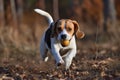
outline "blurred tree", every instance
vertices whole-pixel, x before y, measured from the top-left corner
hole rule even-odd
[[[30,10],[30,12],[32,8],[32,11],[34,7],[35,9],[35,3],[39,1],[37,0],[24,0],[24,4],[23,2],[24,6],[24,8],[27,12],[28,11]]]
[[[37,0],[37,4],[36,4],[38,8],[43,9],[44,10],[46,6],[45,5],[45,0]]]
[[[72,13],[72,16],[74,16],[76,20],[77,18],[78,22],[81,18],[81,14],[82,15],[80,2],[82,0],[71,0]]]
[[[115,26],[116,18],[116,14],[115,9],[114,0],[103,0],[104,8],[104,12],[103,10],[104,14],[104,21],[103,25],[104,29],[104,32],[108,32],[108,23],[112,25],[112,27],[111,28]]]
[[[23,15],[23,0],[17,0],[17,9],[18,11],[17,12],[19,20],[19,22],[21,22]]]
[[[15,3],[15,0],[10,0],[12,13],[13,19],[14,29],[17,29],[18,25],[17,16]]]
[[[59,6],[58,8],[59,4],[58,6],[58,0],[53,0],[53,11],[54,19],[55,21],[59,19]]]
[[[0,0],[0,26],[4,27],[3,26],[5,25],[4,12],[4,1],[2,0]]]
[[[20,41],[19,36],[19,28],[17,15],[16,11],[15,0],[10,0],[11,7],[11,11],[13,20],[13,30],[12,34],[13,38],[10,39],[15,42],[16,46],[19,46],[19,39]]]

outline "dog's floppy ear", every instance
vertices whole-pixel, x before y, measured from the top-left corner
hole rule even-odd
[[[74,25],[74,33],[78,39],[80,39],[84,37],[85,36],[84,32],[80,31],[80,28],[78,23],[74,20],[72,20],[72,21]]]

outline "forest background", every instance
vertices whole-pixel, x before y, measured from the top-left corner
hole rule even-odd
[[[111,80],[115,79],[118,80],[120,79],[120,49],[119,51],[120,45],[120,10],[120,0],[0,0],[0,67],[0,79],[7,78],[18,80],[17,78],[23,79],[24,78],[32,80],[47,79],[55,78],[62,79],[66,79],[71,78],[69,79],[87,80],[85,79],[92,80],[96,80],[100,79]],[[44,10],[50,13],[53,17],[55,21],[59,19],[67,18],[76,20],[79,24],[82,31],[84,31],[86,35],[85,35],[84,39],[80,40],[77,40],[78,49],[77,52],[77,56],[73,62],[71,69],[68,73],[62,69],[61,71],[55,69],[55,66],[52,59],[50,63],[44,63],[40,60],[39,47],[41,36],[43,32],[47,27],[48,23],[46,18],[34,12],[34,8],[39,8]]]

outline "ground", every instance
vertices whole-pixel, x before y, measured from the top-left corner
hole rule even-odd
[[[20,33],[15,34],[16,32],[10,27],[5,27],[0,29],[0,80],[120,80],[120,49],[119,34],[118,32],[120,32],[119,25],[116,29],[118,30],[117,35],[115,34],[117,33],[100,33],[100,34],[95,31],[93,32],[95,33],[91,33],[92,31],[89,33],[85,32],[85,34],[86,34],[84,38],[80,40],[76,40],[78,49],[77,50],[77,54],[75,58],[74,58],[71,66],[69,70],[65,70],[63,65],[62,67],[56,68],[54,60],[52,56],[50,56],[49,62],[45,62],[41,61],[39,50],[39,41],[43,31],[45,30],[47,25],[43,24],[45,22],[40,21],[41,23],[37,25],[37,24],[30,26],[22,25],[22,27],[20,27]],[[31,26],[37,26],[36,28],[34,27],[34,28]],[[39,26],[41,24],[44,26]],[[82,27],[85,28],[87,27]]]
[[[92,40],[88,40],[84,39],[85,40],[78,40],[77,43],[78,48],[76,57],[75,57],[71,66],[69,70],[65,70],[63,66],[59,68],[56,68],[55,64],[53,59],[50,59],[49,62],[45,63],[40,60],[39,52],[33,51],[28,49],[26,50],[22,50],[11,48],[11,53],[9,56],[11,57],[4,59],[3,57],[2,62],[0,69],[0,79],[3,80],[60,80],[58,79],[63,80],[120,80],[120,52],[119,47],[120,49],[120,44],[116,43],[116,44],[111,43],[108,41],[95,43],[94,40],[92,43]]]

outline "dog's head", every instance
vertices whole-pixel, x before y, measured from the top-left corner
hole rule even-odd
[[[56,36],[59,41],[64,40],[70,40],[75,34],[78,39],[79,37],[79,39],[84,37],[84,33],[81,31],[80,30],[79,25],[76,21],[68,19],[60,19],[62,20],[58,20],[54,25],[53,30],[55,35],[53,36]]]

